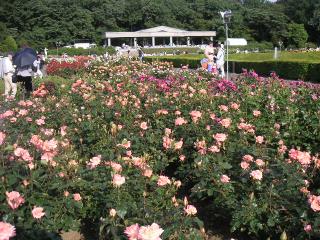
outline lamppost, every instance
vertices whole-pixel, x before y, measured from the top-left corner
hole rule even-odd
[[[57,52],[57,57],[58,55],[58,49],[62,44],[62,42],[58,41],[56,42]]]
[[[231,10],[226,10],[228,11],[220,12],[220,14],[223,20],[224,26],[225,24],[226,40],[226,49],[227,65],[227,80],[229,80],[229,60],[228,53],[229,55],[228,47],[229,49],[228,36],[228,24],[229,24],[231,20],[232,14]]]
[[[281,51],[283,44],[283,42],[281,40],[278,42],[280,49],[280,53],[281,55]]]

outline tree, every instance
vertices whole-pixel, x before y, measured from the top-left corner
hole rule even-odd
[[[0,42],[3,41],[8,34],[9,33],[7,28],[5,24],[1,22],[0,23]]]
[[[288,25],[288,37],[289,35],[288,44],[289,44],[299,48],[304,48],[306,43],[308,39],[308,34],[305,29],[303,24],[292,23]]]
[[[2,48],[3,51],[6,52],[13,51],[13,52],[17,51],[18,47],[17,48],[17,44],[16,42],[12,36],[7,36],[2,42],[1,44]]]

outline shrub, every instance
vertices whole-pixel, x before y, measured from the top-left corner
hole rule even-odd
[[[90,60],[92,60],[90,57],[80,56],[76,57],[75,58],[75,59],[70,61],[62,60],[59,61],[54,59],[47,64],[47,74],[49,75],[53,75],[67,78],[68,77],[75,75],[77,73],[83,72],[88,65]]]
[[[281,77],[285,79],[294,80],[301,80],[315,82],[320,82],[320,77],[318,69],[319,69],[320,65],[319,63],[298,62],[282,61],[266,61],[260,62],[238,61],[229,61],[229,68],[231,72],[242,73],[243,69],[254,70],[259,74],[265,76],[270,76],[270,72],[275,72]],[[182,66],[187,65],[191,68],[200,68],[200,61],[197,59],[185,58],[159,57],[147,57],[146,60],[147,62],[158,61],[163,61],[172,62],[173,66],[178,68]]]
[[[143,52],[146,54],[161,54],[159,53],[173,54],[173,53],[177,54],[181,53],[186,52],[190,54],[191,53],[199,53],[200,49],[196,47],[174,47],[170,48],[143,48]]]
[[[141,237],[146,228],[161,234],[161,239],[206,239],[205,230],[202,225],[202,219],[206,228],[210,228],[210,223],[223,221],[237,237],[243,233],[247,238],[278,239],[281,234],[302,239],[319,236],[320,207],[319,186],[319,112],[320,102],[319,87],[311,88],[304,84],[291,85],[275,76],[265,79],[260,78],[255,72],[244,72],[231,82],[215,78],[206,72],[175,69],[168,63],[146,64],[122,60],[92,66],[86,69],[86,73],[70,83],[60,87],[56,83],[56,95],[46,94],[48,84],[40,85],[34,97],[31,101],[11,102],[10,108],[0,114],[2,127],[0,133],[0,178],[2,185],[0,189],[0,204],[1,220],[16,226],[18,238],[39,239],[39,234],[46,235],[58,234],[61,230],[94,228],[94,239],[121,239],[140,231]],[[204,219],[204,213],[209,209],[213,212]]]
[[[18,47],[16,42],[14,38],[11,36],[7,36],[1,43],[1,50],[5,52],[9,52],[10,51],[14,52],[17,51]]]
[[[79,48],[59,48],[58,53],[59,51],[59,55],[61,55],[65,53],[69,56],[84,56],[96,54],[97,55],[103,55],[107,52],[111,55],[115,54],[115,48],[113,47],[105,47],[107,48],[101,47],[98,47],[94,48],[87,49]],[[48,52],[49,55],[55,55],[57,54],[57,50],[55,49],[50,49]]]

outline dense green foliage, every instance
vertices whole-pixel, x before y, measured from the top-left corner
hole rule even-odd
[[[17,44],[15,40],[12,36],[8,36],[0,43],[0,47],[2,51],[7,52],[12,51],[16,51],[18,48]]]
[[[53,0],[32,0],[28,1],[14,0],[2,2],[0,8],[0,42],[6,35],[12,35],[20,44],[25,43],[41,48],[47,46],[54,47],[56,42],[60,41],[64,44],[69,44],[78,39],[90,39],[100,44],[102,43],[102,33],[106,31],[133,31],[160,25],[165,25],[190,30],[216,30],[219,39],[224,39],[224,28],[218,12],[222,10],[231,9],[234,14],[230,27],[230,37],[244,37],[250,41],[256,42],[267,41],[277,45],[279,41],[284,42],[285,46],[294,44],[297,48],[303,46],[304,39],[298,34],[292,34],[292,30],[298,27],[300,32],[307,30],[309,42],[318,42],[320,27],[320,0],[281,0],[275,3],[263,0],[173,0]]]

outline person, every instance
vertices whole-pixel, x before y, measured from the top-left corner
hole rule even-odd
[[[37,58],[38,59],[34,61],[33,65],[36,69],[36,72],[34,74],[35,77],[39,77],[41,79],[43,78],[43,74],[41,70],[42,66],[41,58],[38,54]]]
[[[5,93],[6,101],[10,99],[14,99],[17,91],[17,84],[13,82],[13,75],[15,71],[15,70],[12,63],[12,59],[13,55],[10,53],[6,56],[8,57],[3,58],[2,62],[2,66],[3,76],[5,87]],[[10,97],[10,93],[11,91],[11,95]]]
[[[224,64],[225,63],[224,58],[225,53],[224,50],[224,46],[223,44],[219,44],[218,47],[218,52],[216,58],[216,60],[217,68],[219,72],[219,76],[223,78],[225,77]]]
[[[144,57],[144,53],[140,47],[138,49],[138,55],[141,62],[142,62]]]
[[[26,91],[25,96],[27,98],[29,98],[33,90],[32,81],[33,72],[31,66],[23,66],[25,67],[18,68],[17,77],[18,75],[18,82],[22,82],[24,83],[25,91]]]
[[[210,73],[211,72],[213,64],[214,64],[214,54],[215,50],[213,44],[213,43],[211,40],[208,45],[206,47],[204,52],[206,59],[208,59],[207,65],[207,69]]]

